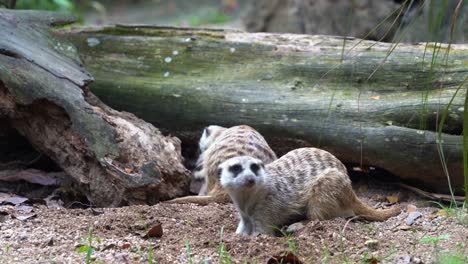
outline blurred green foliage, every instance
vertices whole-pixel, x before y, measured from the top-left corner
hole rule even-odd
[[[69,0],[17,0],[15,6],[14,4],[14,9],[44,10],[51,11],[62,12],[74,15],[77,18],[78,22],[82,22],[82,18],[79,6],[88,3],[86,0],[77,1]],[[10,8],[13,1],[5,0],[0,0],[0,8],[3,7]]]
[[[189,16],[187,19],[188,24],[193,27],[198,26],[200,26],[206,24],[222,24],[226,23],[232,19],[231,17],[219,11],[211,11],[213,12],[209,12],[206,16],[194,15]]]
[[[57,11],[75,14],[77,13],[76,5],[75,5],[74,1],[68,0],[18,0],[16,3],[16,9],[35,9],[42,10]]]

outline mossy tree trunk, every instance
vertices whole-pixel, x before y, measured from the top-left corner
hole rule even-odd
[[[316,146],[329,150],[343,161],[380,167],[400,177],[439,192],[448,192],[447,183],[438,149],[436,127],[445,108],[458,88],[463,85],[449,109],[442,136],[442,148],[453,185],[459,192],[463,186],[462,141],[461,136],[466,79],[468,71],[468,45],[458,45],[449,45],[436,46],[432,44],[401,44],[389,55],[394,45],[349,38],[284,34],[247,33],[231,31],[140,26],[117,26],[66,30],[57,32],[75,44],[86,67],[96,79],[91,88],[103,101],[117,109],[128,111],[187,141],[195,141],[203,127],[210,124],[225,125],[248,124],[260,130],[280,153],[299,146]]]
[[[88,86],[93,80],[90,74],[83,68],[75,47],[67,41],[55,38],[51,32],[51,27],[71,23],[73,18],[55,13],[27,11],[0,10],[0,119],[5,120],[29,141],[33,147],[53,160],[72,178],[74,182],[94,206],[113,206],[136,203],[152,203],[184,194],[188,191],[189,175],[182,163],[180,151],[180,141],[176,138],[163,136],[158,129],[129,113],[115,111],[102,103],[89,91]]]

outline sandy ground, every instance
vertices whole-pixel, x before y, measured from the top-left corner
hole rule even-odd
[[[435,207],[430,207],[422,199],[400,190],[387,190],[369,187],[365,190],[359,188],[357,192],[361,199],[373,206],[389,195],[397,195],[400,199],[398,205],[404,210],[401,214],[384,222],[369,222],[339,218],[325,221],[313,221],[306,223],[304,227],[288,237],[276,237],[264,235],[253,237],[235,234],[237,219],[236,211],[232,204],[213,204],[206,206],[187,204],[180,205],[163,203],[152,206],[131,206],[119,208],[76,209],[48,208],[44,205],[34,204],[32,213],[36,215],[26,220],[19,220],[13,216],[22,214],[12,205],[0,205],[0,263],[84,263],[86,253],[77,253],[82,239],[88,236],[88,230],[92,225],[95,229],[93,235],[95,239],[92,244],[96,249],[92,255],[96,263],[151,263],[147,260],[151,255],[155,263],[192,263],[200,263],[204,260],[208,263],[223,263],[224,257],[220,260],[220,252],[231,259],[233,263],[266,263],[271,257],[291,249],[303,263],[433,263],[440,259],[439,263],[450,263],[442,258],[449,256],[458,261],[453,263],[468,263],[466,244],[468,240],[467,217],[445,216],[445,212]],[[143,237],[147,229],[157,226],[159,222],[163,230],[162,237],[147,239]],[[417,206],[415,211],[422,215],[409,226],[406,222],[408,216],[407,207]],[[424,242],[424,238],[437,238],[441,239],[435,244],[431,242]],[[220,242],[220,232],[223,228],[222,242]],[[224,247],[225,251],[220,251],[220,246]]]

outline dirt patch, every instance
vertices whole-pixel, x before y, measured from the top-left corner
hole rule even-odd
[[[428,207],[424,201],[410,194],[396,190],[375,189],[370,187],[364,192],[357,190],[359,197],[373,206],[382,196],[399,194],[400,200],[399,206],[404,209],[403,213],[384,222],[366,222],[339,218],[326,221],[313,221],[306,223],[304,227],[289,237],[275,237],[263,235],[252,237],[235,234],[237,216],[233,205],[212,204],[207,206],[170,204],[161,203],[153,206],[131,206],[119,208],[85,209],[48,208],[43,205],[33,205],[36,217],[23,221],[13,218],[14,206],[0,206],[0,242],[0,263],[82,263],[85,257],[85,253],[78,253],[81,239],[86,238],[90,225],[95,228],[93,236],[100,239],[92,244],[97,248],[93,255],[97,260],[106,263],[148,263],[148,255],[152,249],[153,259],[159,263],[189,263],[187,244],[189,245],[193,263],[199,263],[205,259],[210,263],[220,263],[220,232],[223,227],[222,245],[234,263],[266,263],[269,258],[289,249],[295,250],[298,257],[305,263],[430,263],[447,252],[456,257],[463,263],[463,256],[467,256],[466,244],[468,232],[460,217],[448,217],[436,207]],[[145,225],[150,228],[158,223],[162,223],[163,233],[161,238],[144,239]],[[408,205],[414,205],[421,216],[410,225],[406,223],[408,215],[407,209]],[[439,238],[436,248],[432,242],[422,243],[421,238]]]

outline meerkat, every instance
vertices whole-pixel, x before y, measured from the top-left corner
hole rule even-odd
[[[265,165],[277,159],[276,155],[261,134],[250,126],[241,125],[225,129],[219,127],[215,128],[216,134],[212,134],[207,131],[206,136],[202,135],[200,142],[200,150],[204,149],[199,159],[199,165],[194,173],[194,177],[204,177],[206,186],[206,195],[188,196],[174,199],[168,202],[177,203],[188,203],[207,204],[211,202],[218,202],[223,203],[229,201],[229,197],[224,189],[220,185],[217,176],[217,170],[219,165],[226,160],[234,157],[248,155],[263,161]]]
[[[380,210],[375,209],[365,204],[359,200],[353,190],[346,168],[337,158],[327,151],[314,148],[301,148],[289,152],[277,160],[267,165],[255,157],[245,156],[236,157],[226,160],[218,166],[218,175],[221,185],[228,193],[236,207],[240,217],[240,221],[236,233],[255,235],[262,233],[273,234],[275,228],[302,220],[322,220],[337,217],[359,216],[368,220],[383,221],[400,213],[400,208]]]
[[[205,177],[204,171],[202,170],[203,166],[204,153],[213,142],[217,139],[219,135],[223,133],[227,128],[215,125],[210,125],[204,129],[199,141],[199,156],[196,162],[196,166],[192,173],[192,174],[196,181],[202,182],[198,195],[207,195],[207,183]]]

